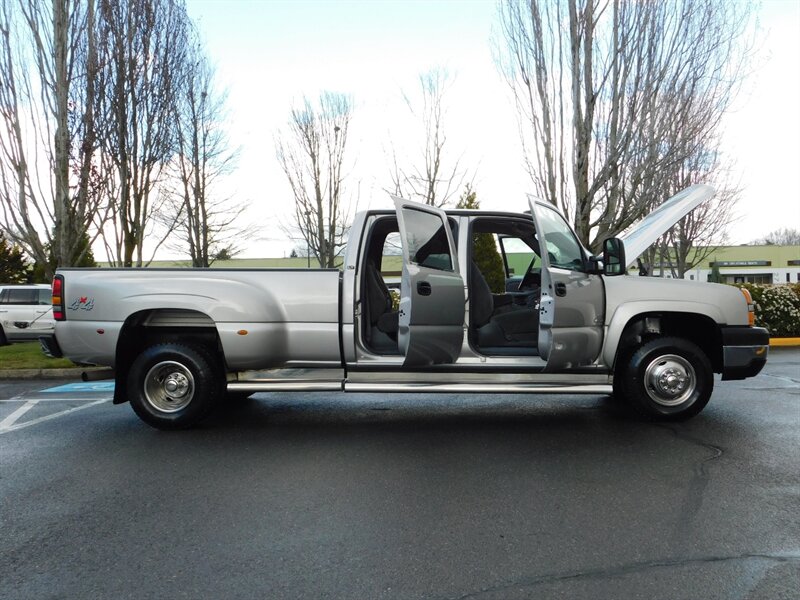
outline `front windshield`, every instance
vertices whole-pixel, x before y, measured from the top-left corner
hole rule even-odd
[[[501,240],[506,262],[508,276],[522,276],[535,264],[538,258],[532,247],[534,241],[533,234],[531,233],[529,242],[517,237],[503,236]]]

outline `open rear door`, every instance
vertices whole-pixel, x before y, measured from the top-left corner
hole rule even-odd
[[[465,308],[464,282],[459,272],[453,237],[444,211],[430,206],[394,197],[402,245],[403,259],[399,313],[398,346],[405,357],[404,366],[413,367],[456,362],[462,345]]]
[[[587,273],[587,256],[572,230],[558,211],[548,204],[539,202],[529,197],[541,259],[541,289],[539,323],[538,349],[540,357],[547,361],[546,371],[553,371],[590,364],[596,359],[602,349],[604,305],[604,288],[600,275]]]

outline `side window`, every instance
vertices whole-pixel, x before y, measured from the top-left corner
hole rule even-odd
[[[0,304],[8,304],[8,294],[9,290],[7,289],[2,289],[4,290],[0,290]]]
[[[493,293],[501,294],[506,291],[506,265],[503,260],[498,239],[498,234],[491,232],[480,232],[472,231],[470,260],[480,272]]]
[[[6,304],[19,305],[33,305],[37,304],[37,290],[33,289],[13,289],[4,290],[8,292]]]
[[[453,271],[453,262],[450,252],[446,231],[441,219],[437,215],[409,208],[402,208],[407,237],[405,241],[408,251],[409,260],[413,263],[428,268],[445,271]]]
[[[389,232],[384,241],[381,255],[380,270],[383,272],[390,272],[399,271],[402,267],[402,248],[400,234],[398,231]]]
[[[38,290],[38,305],[51,305],[52,299],[51,290],[42,288]]]
[[[550,262],[550,266],[575,271],[585,271],[584,254],[581,247],[570,228],[564,220],[555,210],[543,209],[537,212],[537,217],[541,226],[545,233],[546,248]]]

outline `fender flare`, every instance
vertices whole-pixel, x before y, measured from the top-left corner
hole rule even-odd
[[[606,341],[602,355],[604,364],[610,368],[614,366],[618,352],[620,340],[625,329],[630,322],[643,315],[674,314],[684,313],[688,315],[694,315],[706,317],[712,321],[718,326],[725,323],[722,313],[718,307],[708,303],[689,301],[670,301],[667,309],[663,302],[645,301],[625,302],[618,306],[607,322],[606,329]]]

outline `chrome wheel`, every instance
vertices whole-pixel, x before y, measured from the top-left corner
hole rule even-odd
[[[144,394],[147,401],[155,410],[164,413],[173,413],[184,409],[192,400],[195,390],[194,378],[190,370],[181,363],[173,361],[164,361],[156,364],[147,373],[144,384]]]
[[[674,354],[660,355],[648,365],[645,371],[645,386],[648,396],[655,402],[661,405],[670,407],[682,404],[694,394],[697,384],[697,378],[693,366],[684,357]]]

